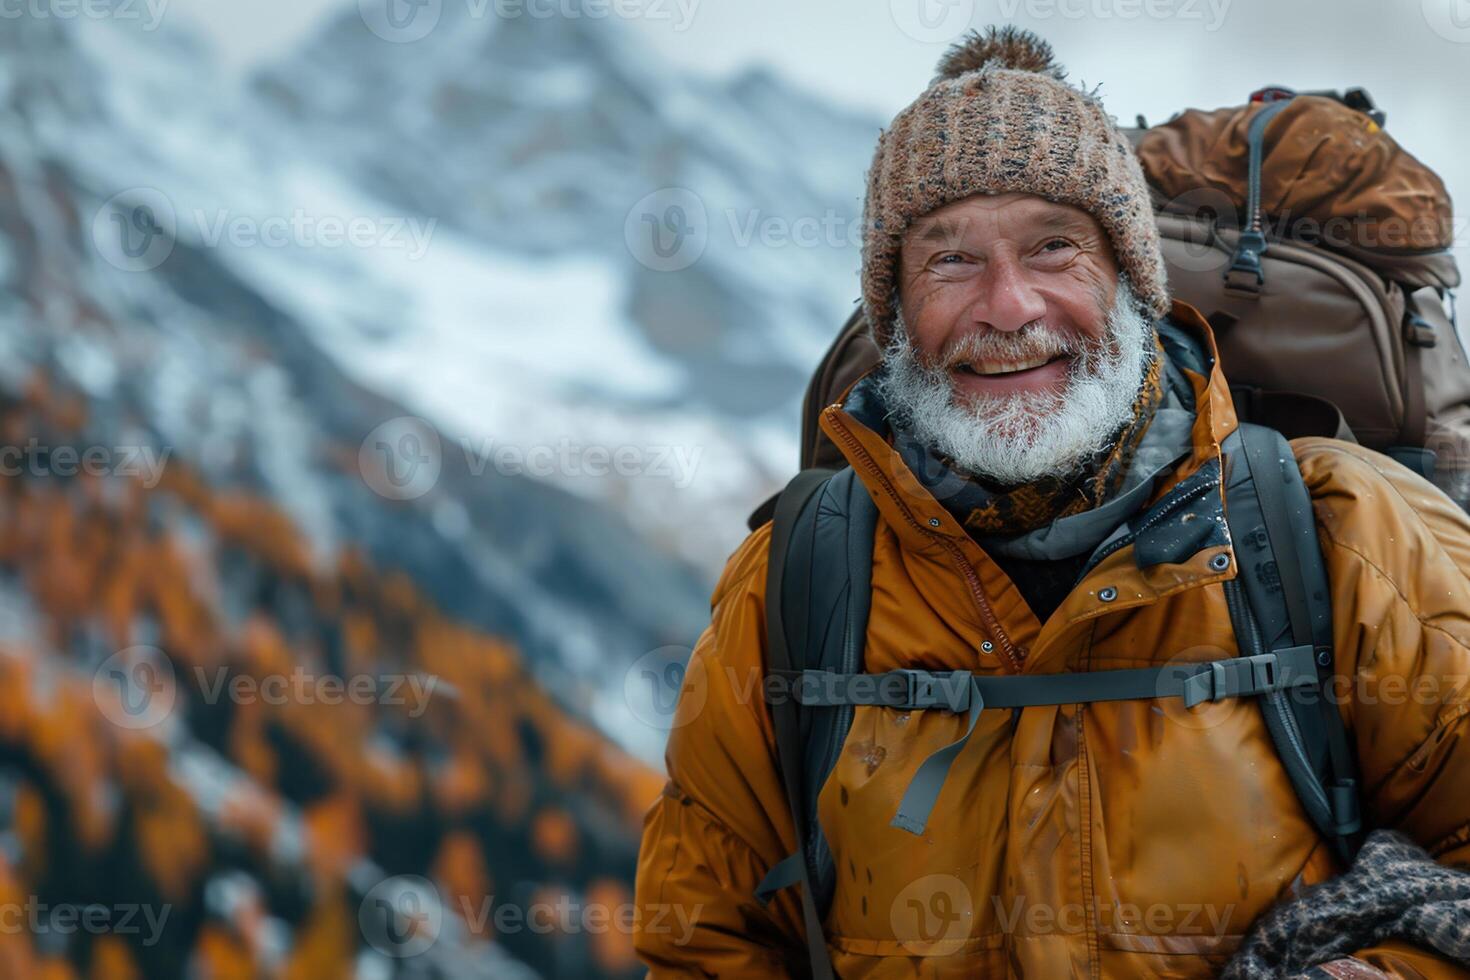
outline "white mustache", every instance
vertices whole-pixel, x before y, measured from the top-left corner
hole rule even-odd
[[[929,447],[952,459],[960,469],[1013,487],[1047,475],[1066,476],[1078,470],[1112,439],[1133,411],[1136,395],[1153,352],[1153,328],[1122,278],[1105,328],[1098,336],[1064,335],[1041,324],[1009,334],[991,330],[962,337],[939,357],[926,359],[916,349],[902,320],[884,354],[885,369],[879,382],[889,413]],[[949,366],[974,356],[1015,358],[1032,352],[1075,355],[1065,390],[957,399]]]
[[[1083,345],[1080,339],[1066,336],[1041,323],[1010,333],[992,330],[966,334],[952,344],[943,355],[940,366],[947,370],[963,365],[987,364],[1002,365],[1051,360],[1057,357],[1079,353]]]

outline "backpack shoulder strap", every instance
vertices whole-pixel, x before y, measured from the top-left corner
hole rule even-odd
[[[860,671],[871,598],[872,545],[877,513],[870,495],[849,467],[839,471],[808,469],[797,476],[778,499],[774,512],[766,601],[768,674],[786,674],[814,668],[853,673]],[[853,706],[814,707],[801,705],[794,697],[770,701],[780,767],[800,847],[768,872],[755,893],[764,904],[780,888],[801,883],[803,911],[814,977],[832,977],[821,922],[836,883],[832,856],[817,818],[817,799],[852,721]]]
[[[1204,676],[1177,676],[1166,693],[1157,671],[1121,671],[1108,678],[1087,675],[1088,690],[1038,691],[1030,687],[1059,686],[1075,678],[1004,678],[982,700],[995,707],[1179,694],[1190,705],[1205,697],[1258,695],[1272,740],[1306,813],[1346,860],[1357,851],[1360,823],[1355,766],[1344,723],[1327,690],[1333,675],[1332,615],[1329,586],[1308,494],[1288,442],[1274,430],[1243,423],[1223,444],[1227,460],[1226,510],[1239,564],[1238,577],[1225,583],[1227,602],[1241,649],[1239,661],[1210,665]],[[876,507],[850,468],[838,472],[811,470],[798,475],[776,501],[767,589],[768,675],[814,674],[848,676],[860,673],[871,595],[871,566]],[[817,819],[817,799],[851,723],[853,705],[886,700],[800,696],[771,700],[779,763],[800,847],[770,870],[755,892],[763,905],[779,889],[800,883],[813,977],[832,977],[821,923],[835,883],[832,856]],[[921,671],[898,671],[909,684],[891,706],[934,707],[934,692],[912,693]],[[1272,654],[1281,671],[1242,680],[1226,669]],[[946,707],[957,712],[979,707],[973,680]],[[1295,665],[1317,677],[1303,686]]]
[[[1242,424],[1222,444],[1227,459],[1226,512],[1239,566],[1238,578],[1226,583],[1227,602],[1243,656],[1292,649],[1309,649],[1319,677],[1315,688],[1278,691],[1261,697],[1261,705],[1273,742],[1303,806],[1313,822],[1347,860],[1356,852],[1361,821],[1354,762],[1346,727],[1330,693],[1334,667],[1330,586],[1318,539],[1310,498],[1288,442],[1279,432],[1261,426]]]

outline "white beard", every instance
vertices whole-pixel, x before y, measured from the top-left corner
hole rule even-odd
[[[1060,337],[1038,322],[1010,335],[990,333],[973,341],[992,352],[1004,349],[1052,349],[1074,355],[1071,373],[1062,391],[957,399],[950,374],[942,364],[927,363],[911,343],[900,316],[884,356],[885,368],[879,386],[889,411],[915,437],[965,471],[1011,487],[1049,476],[1065,478],[1075,475],[1100,454],[1112,449],[1111,442],[1134,413],[1134,403],[1155,352],[1153,329],[1125,280],[1120,279],[1103,336],[1096,338]]]

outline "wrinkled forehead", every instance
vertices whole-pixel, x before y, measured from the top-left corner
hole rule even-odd
[[[953,202],[915,219],[904,237],[904,248],[954,247],[960,245],[978,246],[1005,239],[1028,239],[1047,234],[1071,233],[1103,235],[1101,225],[1086,211],[1073,205],[1051,201],[1037,195],[1025,193],[978,194]]]

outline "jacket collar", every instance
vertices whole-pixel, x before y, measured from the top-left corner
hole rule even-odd
[[[1019,669],[1023,657],[1028,671],[1039,666],[1024,647],[1042,645],[1053,629],[1104,613],[1142,604],[1186,588],[1234,577],[1234,558],[1223,571],[1212,566],[1211,560],[1232,550],[1224,530],[1221,443],[1238,424],[1210,327],[1198,310],[1176,300],[1169,316],[1160,325],[1160,336],[1172,365],[1183,375],[1195,397],[1191,452],[1171,471],[1161,475],[1144,509],[1100,547],[1078,587],[1048,621],[1047,631],[1038,637],[1034,618],[996,615],[983,596],[977,598],[984,627],[1007,655],[1010,669]],[[839,401],[823,410],[819,422],[871,493],[883,518],[907,550],[937,558],[943,553],[961,557],[980,581],[992,585],[1007,581],[958,521],[915,476],[892,445],[882,406],[860,378]],[[1208,538],[1141,550],[1139,544],[1144,523],[1152,535],[1203,514],[1201,508],[1217,519],[1207,523],[1222,529]]]
[[[889,428],[883,417],[884,408],[865,381],[871,371],[852,385],[840,400],[822,411],[819,423],[869,489],[888,523],[912,544],[921,547],[932,542],[935,533],[951,537],[969,537],[966,531],[918,480],[891,444]],[[1219,368],[1217,350],[1210,327],[1198,311],[1177,299],[1160,332],[1167,354],[1193,391],[1195,416],[1191,452],[1172,472],[1161,477],[1150,504],[1210,461],[1219,462],[1220,444],[1237,425],[1228,385]],[[1183,338],[1193,340],[1193,349],[1187,348]]]

